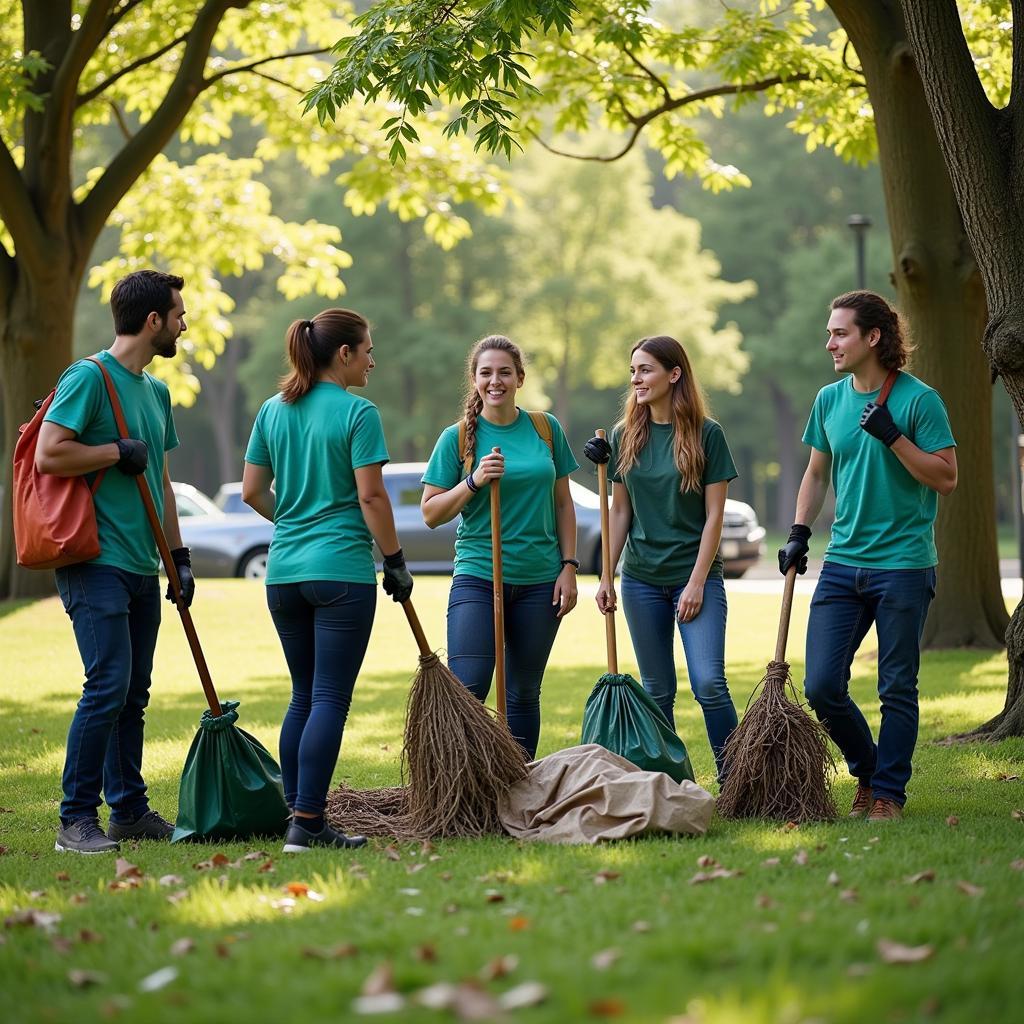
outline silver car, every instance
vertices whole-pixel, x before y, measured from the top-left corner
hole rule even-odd
[[[273,524],[244,506],[246,512],[226,513],[195,487],[181,483],[172,483],[177,508],[183,543],[190,548],[193,569],[197,577],[240,577],[259,580],[265,577],[267,557],[273,532]]]
[[[457,518],[433,530],[425,525],[420,512],[421,480],[427,463],[397,463],[384,465],[383,478],[394,510],[396,526],[410,569],[415,572],[446,573],[452,571]],[[749,505],[727,498],[720,551],[726,577],[739,577],[757,562],[763,552],[764,529],[759,525],[755,512]],[[575,505],[577,521],[577,554],[583,572],[599,574],[601,565],[599,496],[589,489],[570,478],[570,491]],[[241,483],[233,482],[222,485],[214,500],[223,513],[243,513],[247,508],[241,500]]]

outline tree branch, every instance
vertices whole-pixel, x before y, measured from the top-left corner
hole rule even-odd
[[[267,63],[304,56],[318,55],[330,52],[330,48],[312,48],[307,50],[297,51],[262,58],[242,65],[236,65],[225,69],[210,76],[204,80],[204,89],[208,88],[218,80],[237,73],[250,71]]]
[[[43,244],[43,231],[20,171],[15,163],[12,155],[6,144],[0,139],[0,216],[13,240],[18,260],[35,272],[45,268],[46,261]]]
[[[122,112],[117,104],[114,100],[107,100],[108,104],[112,111],[123,136],[127,140],[131,139],[133,135],[129,128]]]
[[[632,149],[644,128],[652,121],[666,113],[718,96],[735,95],[751,92],[760,92],[777,85],[811,80],[812,76],[804,71],[788,76],[775,76],[755,82],[734,84],[720,84],[677,97],[671,97],[661,104],[640,115],[632,115],[626,110],[626,115],[633,125],[633,129],[623,147],[611,155],[589,154],[576,154],[560,150],[547,143],[536,133],[529,129],[526,130],[544,149],[553,154],[582,161],[609,163],[621,159]]]
[[[245,8],[251,0],[206,0],[195,17],[178,70],[163,100],[150,118],[116,155],[75,212],[84,243],[88,246],[95,240],[113,209],[170,139],[206,85],[203,74],[213,39],[221,21],[230,8]]]
[[[672,97],[671,92],[666,82],[651,69],[644,65],[635,55],[630,49],[624,49],[626,55],[650,80],[656,84],[664,96],[666,101],[671,101]]]
[[[138,69],[155,61],[188,39],[188,34],[184,33],[157,50],[136,60],[121,68],[108,78],[84,93],[77,94],[75,108],[80,107],[94,99],[120,79]]]
[[[144,0],[127,0],[121,8],[110,15],[107,22],[105,35],[109,33],[131,10],[140,4]]]

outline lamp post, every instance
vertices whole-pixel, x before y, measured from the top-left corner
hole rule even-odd
[[[852,214],[847,219],[847,226],[854,232],[855,244],[857,280],[857,287],[862,290],[866,288],[866,254],[865,247],[867,230],[871,227],[873,222],[869,216],[861,214]]]

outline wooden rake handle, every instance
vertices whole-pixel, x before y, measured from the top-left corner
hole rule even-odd
[[[786,574],[775,655],[775,662],[785,662],[789,628],[797,573],[797,569],[794,565],[789,568]]]
[[[419,651],[421,657],[427,657],[432,655],[433,653],[428,643],[423,629],[417,614],[410,600],[406,600],[402,604],[408,623],[416,641]]]
[[[491,480],[490,485],[490,506],[494,619],[495,677],[496,705],[497,714],[504,723],[507,719],[506,708],[506,695],[503,594],[503,574],[501,540],[500,480]],[[501,448],[495,447],[491,452],[501,454]]]
[[[598,473],[602,554],[602,579],[606,576],[610,585],[614,587],[614,568],[611,564],[610,547],[610,532],[608,498],[607,464],[600,463],[597,468]],[[614,610],[604,612],[605,620],[607,664],[609,674],[618,674]],[[606,431],[600,428],[595,431],[595,435],[602,439],[606,438]]]
[[[175,601],[211,713],[218,718],[223,713],[189,609],[183,601],[180,582],[161,523],[157,514],[151,491],[144,474],[138,474],[135,478],[145,510]],[[93,359],[101,370],[119,434],[122,439],[127,439],[129,434],[121,405],[109,373],[99,360]]]

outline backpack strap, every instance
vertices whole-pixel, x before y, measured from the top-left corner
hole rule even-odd
[[[899,374],[899,370],[890,370],[890,371],[880,391],[878,398],[874,404],[878,406],[884,405],[888,399]]]
[[[543,411],[527,411],[528,416],[537,434],[545,444],[554,460],[553,430],[549,416]],[[464,417],[458,422],[458,450],[460,454],[464,452],[466,444],[467,428],[466,421]],[[468,475],[472,471],[474,459],[472,453],[462,456],[462,466],[464,474]]]

